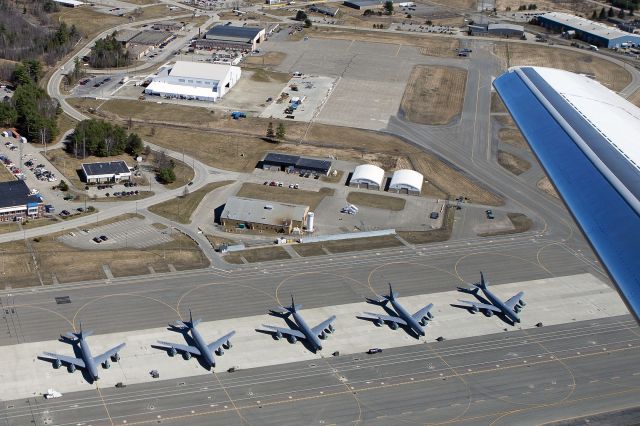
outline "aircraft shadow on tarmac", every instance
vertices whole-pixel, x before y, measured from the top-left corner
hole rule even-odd
[[[172,331],[178,333],[182,335],[187,345],[196,347],[196,343],[189,333],[189,328],[183,328],[173,325],[169,325],[166,330]],[[186,362],[192,358],[195,358],[200,365],[202,367],[207,370],[211,370],[211,367],[206,364],[203,359],[199,356],[194,356],[187,358],[187,354],[183,354],[182,357]],[[169,357],[175,357],[176,355],[171,355],[171,347],[153,344],[152,343],[151,347],[165,352]]]
[[[76,358],[82,359],[82,352],[78,340],[74,340],[67,338],[64,336],[60,336],[58,341],[65,343],[71,346],[73,350],[74,356]],[[67,370],[69,374],[74,374],[77,372],[79,372],[87,383],[94,384],[95,380],[91,376],[85,369],[77,369],[73,371]],[[47,362],[51,364],[53,368],[55,360],[51,358],[41,356],[37,356],[37,359]]]
[[[299,339],[294,342],[290,341],[286,337],[278,338],[275,331],[262,329],[257,328],[259,329],[255,329],[256,332],[270,335],[275,340],[279,340],[283,339],[286,340],[291,344],[301,343],[308,351],[315,354],[317,353],[316,349],[309,344],[306,339]],[[289,313],[285,313],[274,310],[269,310],[269,315],[283,319],[286,323],[288,327],[294,330],[298,330],[297,324],[288,317],[290,317]]]
[[[417,340],[421,337],[412,329],[409,326],[395,323],[385,323],[387,327],[394,331],[398,329],[402,329],[407,335]],[[387,315],[395,317],[399,316],[396,312],[385,303],[379,301],[374,299],[366,298],[366,302],[373,305],[377,306],[383,309]],[[357,315],[356,318],[365,321],[371,322],[375,327],[381,327],[385,324],[378,324],[376,318],[368,317]]]
[[[502,321],[507,324],[511,326],[515,326],[515,324],[512,320],[507,317],[502,313],[491,313],[483,312],[484,316],[489,317],[493,316],[497,317]],[[470,314],[474,315],[479,312],[474,311],[473,308],[467,305],[452,303],[450,306],[468,311]],[[491,302],[482,296],[478,294],[470,293],[466,293],[473,296],[481,303],[491,305]]]

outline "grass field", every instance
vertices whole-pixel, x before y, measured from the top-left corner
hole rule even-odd
[[[173,221],[185,224],[191,223],[191,216],[205,196],[214,190],[232,183],[234,181],[223,181],[210,183],[197,190],[170,200],[150,206],[147,210]]]
[[[0,164],[0,182],[10,181],[15,180],[15,176],[13,174],[10,170],[6,168],[4,164]]]
[[[245,64],[256,66],[276,66],[281,64],[286,57],[286,53],[282,52],[271,51],[259,56],[247,56],[243,62]]]
[[[581,14],[589,18],[594,10],[600,11],[600,7],[597,3],[593,3],[582,0],[538,0],[534,2],[537,6],[537,10],[552,11],[562,11],[577,14]],[[503,11],[509,6],[514,12],[521,6],[530,3],[520,0],[496,0],[495,5],[498,11]]]
[[[495,54],[501,59],[503,67],[521,66],[525,65],[550,67],[593,76],[602,84],[615,91],[619,91],[628,85],[631,81],[631,75],[623,67],[587,53],[573,50],[560,49],[537,45],[518,43],[495,43],[494,48]]]
[[[234,264],[239,264],[243,263],[241,258],[244,258],[247,262],[251,263],[278,260],[283,260],[290,259],[290,256],[283,247],[274,246],[272,247],[268,247],[244,250],[230,253],[225,255],[223,258],[226,262]]]
[[[427,231],[401,231],[397,234],[406,241],[413,244],[421,244],[446,241],[450,239],[454,223],[455,209],[450,207],[445,210],[441,228]]]
[[[515,128],[503,128],[499,130],[498,136],[501,142],[517,147],[525,149],[530,149],[519,129]]]
[[[401,211],[405,208],[406,200],[403,198],[395,197],[373,193],[357,192],[354,191],[349,193],[347,197],[347,201],[358,206],[363,206],[394,211]]]
[[[556,198],[559,198],[559,196],[553,185],[551,183],[548,177],[544,177],[537,182],[537,187],[544,192]]]
[[[531,168],[531,164],[526,160],[506,151],[498,150],[497,155],[497,161],[501,166],[509,171],[515,175],[519,175],[525,172]]]
[[[253,72],[250,78],[253,81],[267,83],[272,82],[283,83],[287,83],[290,79],[290,74],[278,72],[270,71],[260,68],[244,67],[245,70],[249,70]]]
[[[640,107],[640,89],[637,89],[628,99],[629,101],[635,105]]]
[[[303,257],[307,257],[323,255],[327,254],[323,249],[320,243],[310,243],[308,244],[300,244],[292,245],[292,247],[299,255]]]
[[[507,215],[514,227],[514,229],[477,234],[482,237],[486,237],[502,235],[506,235],[525,232],[531,229],[533,225],[532,220],[525,215],[520,213],[508,213]]]
[[[317,207],[324,197],[333,195],[334,190],[330,188],[322,188],[318,191],[295,190],[283,187],[274,187],[251,183],[244,183],[236,195],[236,196],[275,202],[303,205],[308,205],[312,211]]]
[[[448,123],[461,114],[467,75],[466,70],[448,67],[416,65],[413,69],[405,89],[401,103],[401,108],[407,120],[421,124],[440,125]]]
[[[508,113],[506,107],[500,98],[497,92],[492,92],[491,95],[491,113]]]
[[[348,239],[332,241],[326,241],[314,243],[308,243],[291,246],[297,253],[304,257],[320,255],[326,254],[325,249],[330,253],[341,253],[355,251],[372,250],[399,246],[403,244],[393,235],[384,236]]]

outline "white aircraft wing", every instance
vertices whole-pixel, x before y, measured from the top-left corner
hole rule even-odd
[[[67,365],[73,365],[79,368],[85,368],[85,364],[83,360],[78,358],[52,353],[45,352],[43,357],[49,358],[55,360],[59,360],[62,364]]]
[[[201,353],[196,347],[187,345],[168,342],[160,341],[158,341],[159,344],[172,348],[179,352],[184,353],[189,353],[193,355],[199,356],[202,354]]]
[[[125,343],[122,343],[115,347],[110,349],[102,354],[98,355],[99,356],[94,357],[94,361],[96,364],[101,363],[102,363],[108,359],[109,357],[114,355],[122,349],[125,345]]]
[[[364,315],[371,317],[373,319],[379,319],[385,322],[390,322],[399,324],[403,325],[407,325],[406,321],[399,317],[379,314],[368,312],[364,312]]]
[[[311,331],[317,336],[334,321],[335,321],[336,317],[337,316],[333,315],[332,316],[328,318],[324,321],[312,328]]]
[[[474,307],[480,310],[487,310],[492,311],[497,313],[501,313],[502,311],[498,308],[492,305],[473,301],[458,300],[460,302],[470,306],[467,307]]]
[[[268,325],[262,325],[270,331],[274,331],[279,332],[284,335],[288,335],[295,336],[295,337],[305,339],[306,337],[303,333],[297,330]]]
[[[216,350],[225,343],[234,335],[235,335],[235,331],[230,332],[224,336],[209,344],[207,346],[210,351],[214,351]]]
[[[428,305],[422,308],[412,315],[414,319],[419,321],[420,320],[428,314],[433,307],[433,304],[428,304]]]
[[[509,299],[505,302],[504,303],[506,306],[513,310],[516,304],[518,304],[524,295],[524,292],[519,292],[519,293],[515,295]]]

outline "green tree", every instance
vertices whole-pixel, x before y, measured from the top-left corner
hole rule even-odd
[[[67,144],[67,149],[76,156],[93,155],[104,157],[121,154],[126,151],[129,145],[129,141],[127,133],[122,127],[100,120],[91,119],[79,122],[74,131]]]
[[[275,137],[275,135],[272,122],[271,121],[268,125],[266,132],[266,139],[270,141],[272,141]]]
[[[11,104],[7,102],[0,102],[0,125],[6,127],[12,127],[16,125],[17,119],[17,112],[15,108]]]
[[[127,139],[127,147],[126,151],[130,154],[134,156],[138,156],[142,153],[144,149],[144,145],[142,140],[139,135],[135,133],[130,133]]]
[[[175,182],[176,178],[174,171],[172,168],[162,168],[158,173],[158,179],[161,183],[166,184],[172,183]]]
[[[277,140],[281,141],[284,140],[286,133],[286,129],[284,124],[283,123],[279,123],[277,127],[275,136]]]
[[[307,14],[303,11],[302,10],[298,10],[295,17],[295,20],[300,21],[304,21],[308,18]]]
[[[304,21],[304,25],[307,29],[308,28],[312,26],[312,23],[310,19],[308,18],[307,17]]]
[[[384,3],[383,8],[385,12],[385,14],[390,15],[392,15],[394,10],[393,1],[391,0],[386,0]]]
[[[607,14],[608,17],[614,17],[615,14],[612,8],[613,7],[609,7]]]
[[[606,18],[606,12],[604,8],[605,7],[601,8],[598,18],[601,20],[607,19]]]
[[[591,17],[592,20],[597,20],[598,18],[598,16],[596,10],[594,10]]]
[[[63,180],[62,179],[58,185],[58,187],[60,190],[65,192],[69,190],[69,187],[67,183]]]

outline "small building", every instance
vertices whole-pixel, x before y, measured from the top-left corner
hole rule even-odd
[[[537,22],[542,26],[556,32],[560,33],[572,30],[576,31],[576,37],[590,44],[600,47],[612,48],[619,47],[624,43],[631,43],[636,45],[640,45],[640,35],[632,34],[615,27],[612,27],[599,22],[596,22],[570,14],[557,12],[548,12],[538,17]]]
[[[310,158],[277,153],[268,153],[262,161],[262,169],[277,169],[281,171],[294,172],[308,172],[328,176],[332,166],[332,162],[329,160],[315,159]]]
[[[222,226],[228,231],[234,231],[240,229],[246,229],[263,232],[267,232],[291,234],[297,229],[301,232],[306,223],[309,210],[309,206],[275,202],[232,196],[227,201],[220,218]]]
[[[424,179],[422,174],[413,170],[405,169],[394,171],[389,187],[390,192],[402,193],[416,195],[420,194]]]
[[[137,45],[130,44],[132,45],[127,46],[127,50],[129,53],[130,57],[137,59],[140,59],[150,52],[153,48],[152,46],[146,45]]]
[[[131,29],[123,29],[117,31],[115,35],[115,39],[122,44],[123,47],[129,47],[131,40],[138,35],[142,31]]]
[[[228,25],[216,25],[206,32],[204,39],[196,40],[196,47],[215,49],[234,50],[251,51],[255,51],[258,45],[264,41],[266,36],[266,30],[262,27],[244,27]]]
[[[122,181],[127,181],[131,180],[131,170],[124,161],[120,160],[121,161],[104,162],[88,163],[82,163],[82,177],[86,183],[116,183]]]
[[[524,33],[524,27],[520,25],[497,23],[491,24],[473,24],[468,26],[469,34],[477,36],[480,35],[485,35],[507,37],[522,37]]]
[[[347,0],[343,2],[343,5],[358,10],[377,9],[381,9],[383,6],[383,1],[379,0]]]
[[[81,1],[73,0],[54,0],[54,2],[62,6],[75,8],[83,5],[87,3],[85,3]]]
[[[25,182],[21,180],[0,182],[0,222],[14,221],[19,220],[43,218],[44,212],[44,205],[41,196],[32,194]]]
[[[335,7],[331,7],[319,5],[318,4],[314,4],[309,7],[309,11],[315,12],[329,16],[334,17],[336,17],[339,11],[339,8]]]
[[[184,29],[184,24],[180,22],[176,21],[165,21],[161,22],[155,23],[151,26],[154,30],[167,31],[180,31]]]
[[[174,36],[166,31],[144,30],[139,33],[128,41],[132,44],[145,45],[157,47],[161,45],[170,41]]]
[[[169,98],[189,99],[215,102],[226,94],[240,79],[241,71],[239,67],[226,64],[218,64],[178,61],[172,66],[163,68],[153,79],[151,83],[145,88],[145,93],[152,95],[157,95]]]
[[[361,188],[374,189],[379,190],[383,185],[384,177],[385,173],[383,169],[377,166],[370,164],[364,164],[356,167],[350,180],[349,186]]]

